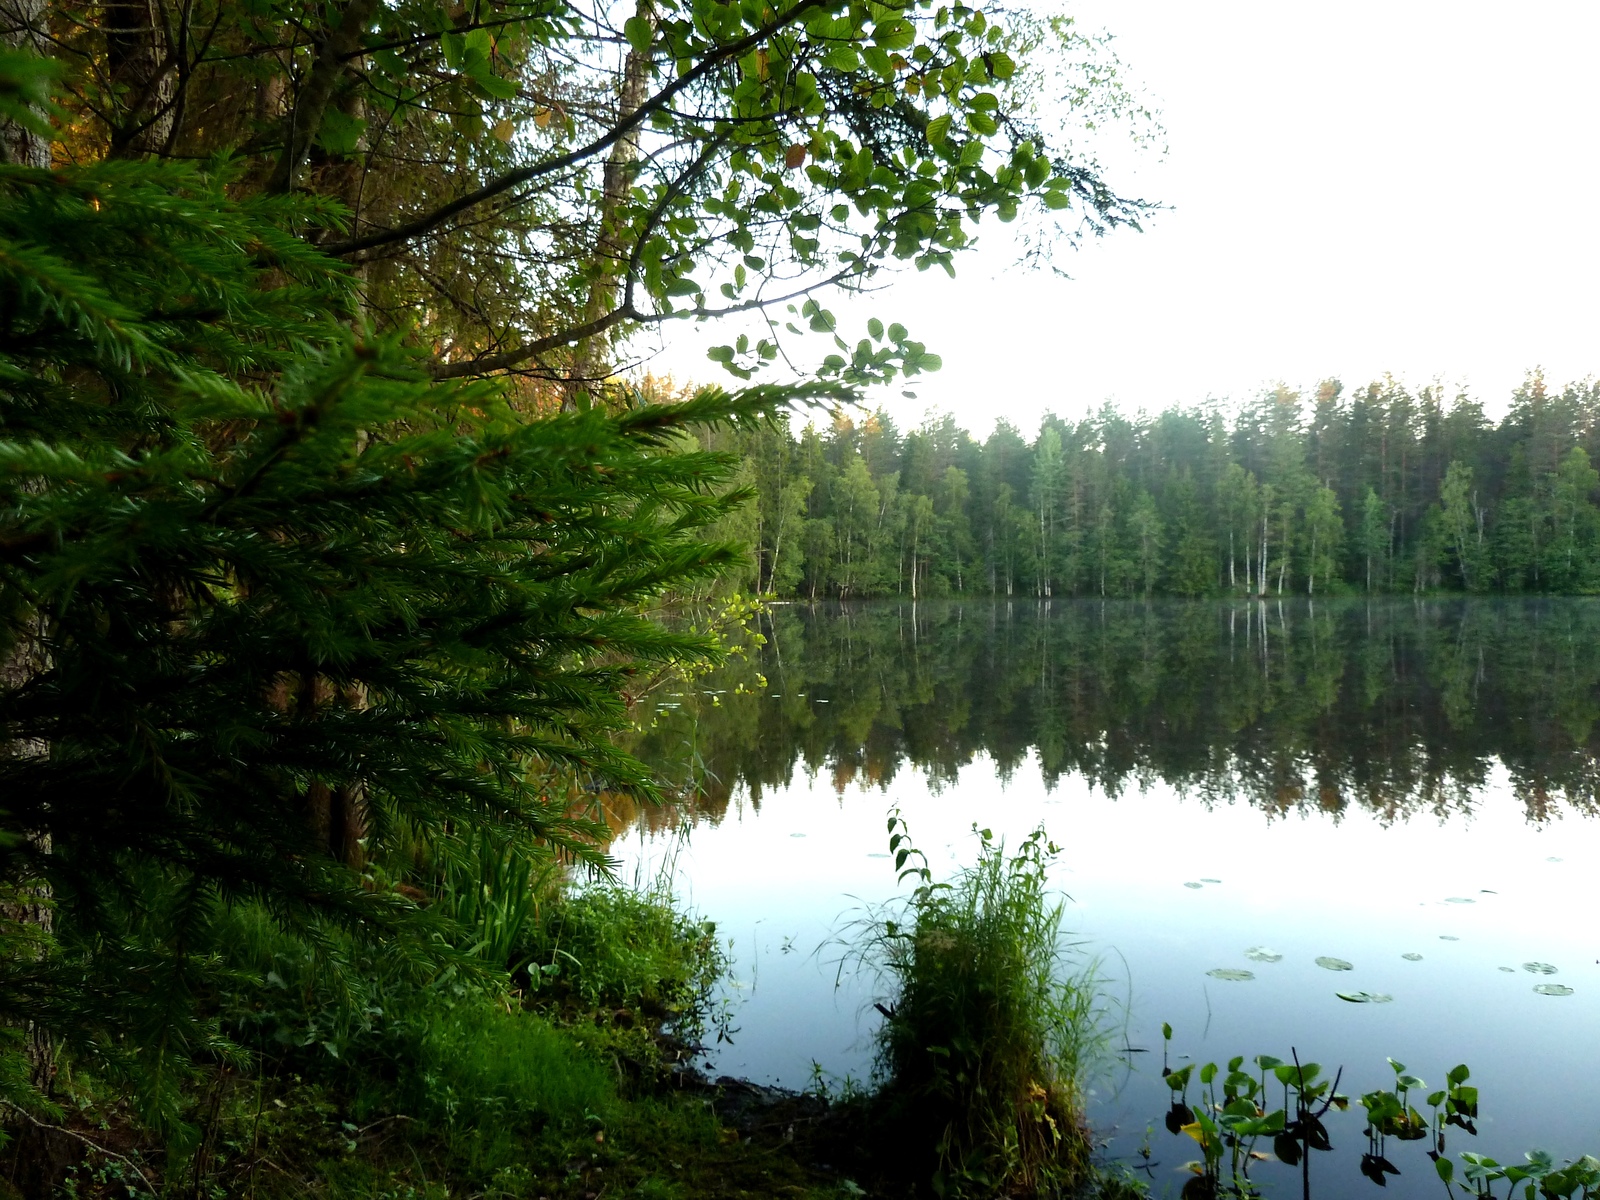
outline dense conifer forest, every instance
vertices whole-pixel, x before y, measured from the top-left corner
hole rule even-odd
[[[1555,390],[1536,372],[1514,393],[1503,420],[1491,420],[1479,400],[1380,381],[1353,390],[1327,380],[1310,397],[1281,386],[1237,407],[1211,403],[1128,417],[1109,406],[1077,422],[1048,415],[1032,437],[1003,418],[981,443],[944,415],[903,433],[885,413],[839,413],[826,428],[768,429],[731,435],[745,458],[740,480],[759,500],[723,522],[722,534],[753,548],[745,585],[780,596],[846,599],[890,595],[1178,596],[1428,592],[1585,593],[1600,589],[1600,472],[1600,385],[1592,380]]]

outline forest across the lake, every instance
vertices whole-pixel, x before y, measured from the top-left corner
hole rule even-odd
[[[981,442],[945,414],[903,433],[886,413],[836,413],[830,425],[795,431],[783,425],[716,436],[713,445],[743,454],[738,483],[755,491],[755,503],[724,519],[717,532],[751,549],[743,584],[760,592],[807,599],[972,594],[1055,596],[1322,595],[1341,592],[1411,593],[1437,591],[1579,594],[1600,590],[1600,471],[1600,384],[1590,380],[1555,389],[1536,371],[1518,388],[1498,422],[1488,417],[1482,400],[1429,387],[1413,392],[1389,378],[1350,390],[1329,379],[1308,396],[1281,385],[1240,406],[1208,403],[1131,416],[1109,405],[1078,421],[1048,415],[1031,439],[1003,417]]]

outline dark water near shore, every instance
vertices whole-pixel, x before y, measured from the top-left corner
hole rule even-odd
[[[716,1048],[714,1069],[802,1087],[813,1075],[868,1077],[876,981],[853,970],[841,944],[849,921],[896,891],[883,833],[886,811],[898,805],[937,869],[952,870],[975,857],[974,822],[1016,840],[1042,822],[1064,849],[1057,874],[1075,934],[1099,958],[1123,1009],[1114,1037],[1127,1048],[1095,1083],[1093,1117],[1117,1154],[1133,1157],[1149,1126],[1157,1194],[1178,1188],[1193,1146],[1162,1129],[1167,1093],[1159,1078],[1161,1022],[1175,1026],[1174,1049],[1205,1060],[1264,1053],[1346,1066],[1345,1093],[1389,1085],[1391,1055],[1436,1087],[1452,1064],[1467,1061],[1484,1093],[1479,1137],[1452,1144],[1514,1161],[1537,1146],[1564,1158],[1600,1150],[1600,939],[1593,916],[1600,849],[1600,601],[1474,601],[1113,604],[1004,602],[775,608],[764,622],[765,647],[676,695],[661,696],[637,748],[670,773],[694,770],[700,798],[681,812],[651,814],[616,845],[626,868],[648,871],[669,860],[683,892],[733,940],[732,1043]],[[1337,1154],[1318,1158],[1325,1197],[1371,1188],[1354,1170],[1363,1126],[1357,1110],[1328,1118]],[[1389,1194],[1417,1195],[1440,1187],[1419,1147],[1402,1147]],[[1263,1165],[1268,1194],[1299,1194],[1281,1165]],[[1388,1003],[1347,1003],[1337,992],[1392,996]],[[1533,992],[1552,983],[1573,989],[1560,997]],[[1218,979],[1212,970],[1251,972],[1248,980]],[[1316,958],[1345,960],[1351,970],[1329,971]]]

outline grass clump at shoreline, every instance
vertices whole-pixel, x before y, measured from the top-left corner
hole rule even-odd
[[[1102,1035],[1103,1021],[1092,965],[1084,965],[1062,938],[1063,905],[1047,891],[1046,866],[1058,851],[1040,828],[1010,852],[987,830],[981,830],[979,860],[947,883],[935,881],[897,813],[889,819],[890,847],[903,876],[920,880],[900,920],[876,919],[865,950],[886,974],[892,996],[878,1038],[879,1110],[937,1196],[957,1197],[1008,1195],[1053,1196],[1080,1193],[1092,1180],[1091,1143],[1082,1115],[1080,1080]]]

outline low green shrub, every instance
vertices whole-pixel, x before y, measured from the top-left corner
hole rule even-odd
[[[684,912],[668,893],[658,890],[641,891],[614,884],[602,884],[558,896],[543,906],[523,948],[529,961],[528,973],[533,990],[553,999],[570,999],[587,1007],[635,1010],[644,1017],[669,1020],[687,1041],[699,1035],[710,990],[726,968],[726,958],[713,923]]]
[[[902,869],[913,857],[923,862],[902,872],[921,880],[898,921],[881,917],[873,923],[869,952],[885,971],[892,993],[878,1037],[879,1104],[941,1197],[1010,1194],[1054,1195],[1078,1190],[1090,1176],[1090,1144],[1082,1121],[1079,1080],[1104,1029],[1093,968],[1083,964],[1062,938],[1062,905],[1046,891],[1046,866],[1058,850],[1039,829],[1011,854],[984,829],[978,862],[947,883],[935,882],[897,814],[890,819],[891,849]]]

